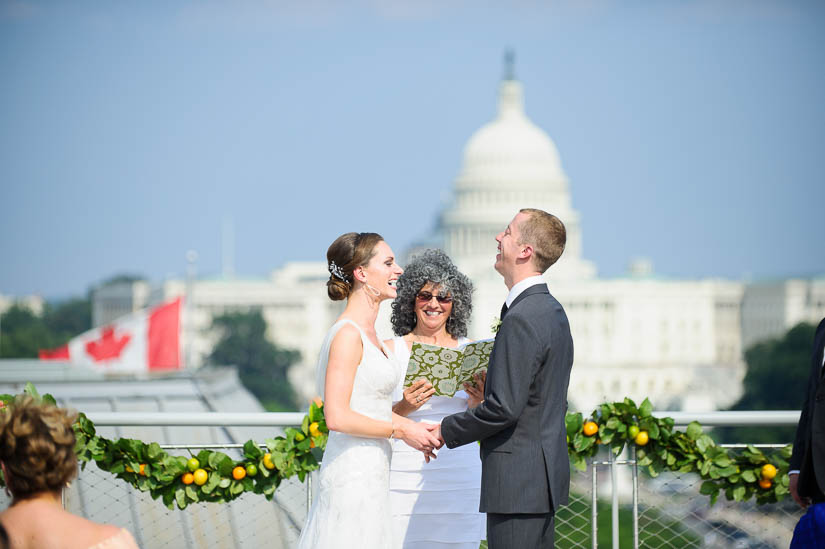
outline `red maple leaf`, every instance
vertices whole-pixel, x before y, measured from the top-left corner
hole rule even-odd
[[[103,328],[101,337],[97,340],[90,341],[85,344],[86,353],[90,356],[97,362],[118,358],[125,347],[131,339],[131,334],[125,333],[115,336],[115,330],[114,326],[107,326]]]

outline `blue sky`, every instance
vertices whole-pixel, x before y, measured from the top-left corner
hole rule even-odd
[[[554,139],[570,182],[574,207],[581,213],[584,255],[596,263],[601,276],[621,276],[632,257],[649,257],[658,273],[677,278],[712,277],[755,279],[825,273],[822,237],[825,232],[825,26],[825,3],[767,1],[591,2],[353,2],[344,7],[330,0],[303,2],[44,2],[0,1],[0,293],[63,297],[84,292],[91,284],[121,272],[140,273],[154,280],[184,272],[186,250],[198,250],[201,275],[220,272],[221,219],[233,217],[236,237],[235,268],[239,276],[260,276],[289,260],[320,260],[336,235],[351,230],[381,232],[397,252],[428,231],[459,170],[463,146],[474,131],[493,116],[504,48],[516,50],[516,75],[524,83],[527,114]]]

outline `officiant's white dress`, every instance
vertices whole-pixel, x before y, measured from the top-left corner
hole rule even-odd
[[[351,548],[386,549],[393,547],[389,494],[389,471],[392,450],[389,439],[358,437],[336,432],[330,432],[318,478],[318,494],[313,502],[299,542],[299,549]],[[391,421],[392,392],[398,383],[400,372],[394,362],[372,343],[356,323],[348,319],[340,319],[329,331],[323,344],[318,366],[317,383],[322,397],[330,344],[338,330],[347,323],[354,325],[360,331],[364,351],[355,376],[350,404],[351,410],[378,420]]]
[[[409,549],[478,549],[480,540],[486,538],[486,516],[478,512],[480,499],[481,465],[478,444],[469,444],[453,449],[444,446],[438,451],[436,459],[426,463],[421,452],[416,451],[399,440],[394,440],[390,477],[390,494],[393,518],[394,547]],[[440,423],[444,416],[467,410],[468,394],[459,390],[454,397],[435,396],[406,417],[413,420]],[[392,396],[393,403],[403,399],[403,383],[411,351],[401,336],[393,339],[394,353],[401,378]],[[459,344],[468,343],[467,338],[461,338]]]

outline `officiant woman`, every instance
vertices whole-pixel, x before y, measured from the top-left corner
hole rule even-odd
[[[478,448],[472,444],[453,449],[443,448],[438,452],[438,459],[425,463],[421,454],[399,441],[394,441],[390,477],[390,490],[395,547],[438,549],[477,549],[485,534],[485,516],[478,512],[480,493],[481,466]],[[472,305],[472,283],[456,267],[445,253],[439,250],[427,250],[407,265],[404,274],[397,280],[397,298],[393,301],[391,321],[396,338],[386,342],[393,351],[400,371],[406,372],[412,344],[416,342],[452,348],[468,343],[467,331]],[[475,379],[475,386],[468,385],[452,397],[433,396],[434,388],[422,379],[405,388],[403,376],[393,396],[393,411],[416,421],[439,423],[443,417],[478,405],[483,398],[484,375]]]

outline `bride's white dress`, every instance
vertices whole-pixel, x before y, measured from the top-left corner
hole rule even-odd
[[[389,471],[392,452],[389,440],[353,436],[337,432],[330,432],[318,478],[318,495],[313,502],[298,544],[301,549],[345,548],[384,549],[392,547],[393,541],[389,497]],[[364,351],[355,376],[350,404],[351,410],[378,420],[391,421],[392,393],[399,380],[400,371],[387,356],[392,356],[384,346],[384,353],[372,343],[356,323],[348,319],[340,319],[329,331],[324,341],[319,359],[317,378],[318,389],[322,397],[330,344],[339,329],[347,323],[354,325],[360,331]]]

